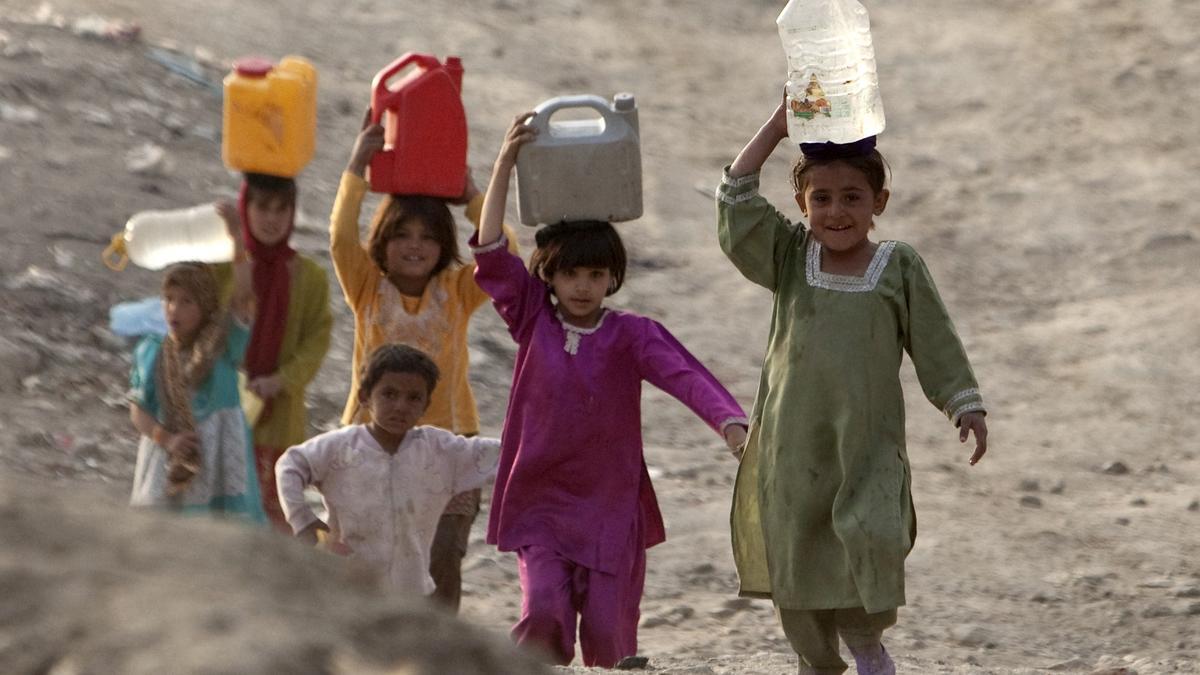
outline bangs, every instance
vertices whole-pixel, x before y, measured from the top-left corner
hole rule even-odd
[[[423,352],[412,347],[398,343],[385,343],[372,352],[360,370],[360,396],[368,396],[386,373],[406,373],[418,375],[426,382],[428,395],[432,396],[440,376],[440,372],[436,364]]]
[[[581,267],[613,269],[619,265],[624,256],[614,248],[612,239],[603,231],[592,230],[581,233],[563,241],[559,247],[559,252],[556,258],[556,268],[564,270]]]
[[[808,179],[808,173],[814,168],[841,163],[859,171],[863,174],[872,190],[877,194],[887,186],[890,170],[888,163],[878,150],[872,149],[868,154],[846,157],[811,157],[802,155],[797,159],[792,168],[791,184],[797,194],[803,193],[807,187]]]
[[[370,226],[367,249],[381,272],[387,273],[386,248],[388,242],[399,235],[402,225],[410,220],[422,223],[437,242],[441,250],[439,259],[432,272],[433,276],[453,265],[461,265],[463,261],[458,247],[456,223],[444,200],[433,197],[413,195],[387,195],[378,205]]]
[[[536,235],[537,247],[531,260],[532,271],[545,280],[549,280],[557,271],[563,271],[581,267],[606,269],[610,271],[614,283],[608,294],[615,293],[622,285],[627,263],[626,251],[619,235],[610,223],[602,221],[565,221],[541,228]]]

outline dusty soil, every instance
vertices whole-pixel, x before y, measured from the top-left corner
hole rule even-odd
[[[365,673],[507,675],[550,672],[499,638],[418,603],[386,596],[372,573],[257,528],[197,519],[181,521],[130,510],[95,485],[77,485],[68,499],[38,483],[26,484],[0,476],[0,513],[4,513],[8,540],[0,553],[0,591],[5,599],[0,618],[0,662],[5,673],[255,673],[352,674]]]
[[[357,602],[323,590],[318,603],[272,614],[287,581],[330,571],[331,562],[258,534],[131,514],[119,507],[131,480],[136,441],[122,403],[130,346],[105,328],[110,304],[155,293],[157,276],[144,271],[109,272],[98,260],[104,244],[136,210],[189,205],[230,194],[237,182],[219,163],[220,81],[231,59],[247,53],[305,55],[321,76],[317,157],[302,176],[300,249],[327,263],[325,222],[375,71],[406,50],[463,56],[473,165],[482,182],[510,117],[556,94],[633,91],[641,109],[647,215],[622,227],[633,258],[629,281],[614,303],[661,319],[750,407],[766,337],[770,297],[738,276],[716,248],[711,195],[721,171],[774,105],[785,66],[772,23],[782,2],[631,0],[281,3],[104,0],[0,1],[0,410],[0,502],[5,516],[0,584],[29,610],[0,609],[0,671],[39,672],[73,654],[60,672],[91,672],[92,640],[128,641],[130,619],[154,619],[181,672],[216,672],[220,662],[194,621],[198,593],[154,593],[188,577],[218,578],[177,551],[220,540],[241,572],[232,634],[284,650],[325,612],[336,626],[321,659],[344,643],[354,673],[377,655],[352,640],[342,609]],[[1200,407],[1200,202],[1194,200],[1200,96],[1200,6],[1187,0],[930,0],[869,3],[889,125],[879,145],[894,167],[893,198],[877,234],[911,242],[930,264],[966,344],[990,406],[991,452],[973,469],[945,420],[924,401],[906,366],[910,450],[921,533],[909,561],[909,603],[886,640],[903,673],[1200,672],[1200,425],[1194,414]],[[768,603],[739,600],[728,545],[727,511],[734,467],[712,435],[679,404],[650,390],[645,394],[647,454],[668,524],[669,542],[651,551],[640,637],[653,672],[790,674],[796,666]],[[480,519],[466,565],[463,619],[501,637],[520,608],[514,560],[483,544]],[[485,433],[499,433],[513,349],[498,319],[485,309],[472,328],[472,367]],[[88,567],[71,555],[114,556],[112,541],[153,570],[152,603],[88,607]],[[315,430],[334,424],[345,394],[352,324],[335,293],[335,344],[310,395]],[[786,147],[764,169],[764,193],[787,205]],[[103,34],[129,23],[141,28],[137,41]],[[231,669],[269,673],[268,662],[249,659]],[[267,562],[287,571],[271,584]],[[349,597],[374,596],[346,582]],[[93,509],[108,517],[75,521]]]

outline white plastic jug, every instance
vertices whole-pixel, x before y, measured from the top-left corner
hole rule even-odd
[[[139,212],[128,220],[123,233],[117,234],[104,254],[104,261],[113,270],[123,269],[129,260],[144,268],[157,270],[175,262],[196,261],[208,263],[227,262],[233,260],[234,244],[227,231],[226,225],[213,204],[203,204],[195,207],[172,210],[155,210]]]
[[[517,160],[517,187],[519,219],[523,224],[533,226],[567,220],[599,220],[612,222],[636,219],[642,215],[642,185],[638,116],[635,98],[632,94],[617,94],[611,104],[601,97],[588,95],[557,97],[544,102],[535,109],[530,125],[538,130],[537,138],[522,147]],[[598,118],[556,121],[552,119],[557,112],[574,108],[588,108],[600,114]]]
[[[777,24],[788,62],[788,79],[786,87],[787,120],[789,137],[794,143],[848,143],[881,133],[886,125],[879,89],[869,19],[866,9],[857,0],[790,0],[778,17]]]

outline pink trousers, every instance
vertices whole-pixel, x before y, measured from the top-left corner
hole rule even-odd
[[[517,550],[520,579],[523,595],[521,619],[512,629],[511,636],[518,645],[541,650],[553,664],[566,665],[573,661],[577,619],[579,636],[584,666],[612,668],[623,658],[636,654],[640,599],[643,593],[645,572],[645,549],[637,545],[628,569],[619,574],[607,574],[581,566],[546,547],[528,546]]]

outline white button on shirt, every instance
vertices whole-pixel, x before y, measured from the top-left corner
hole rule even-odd
[[[456,494],[479,487],[495,475],[500,451],[500,440],[480,437],[466,438],[435,427],[416,427],[406,434],[395,454],[385,452],[364,425],[351,425],[313,438],[288,450],[275,465],[280,502],[293,532],[299,532],[319,519],[304,500],[303,491],[307,485],[316,485],[326,504],[331,537],[349,548],[353,556],[377,568],[395,590],[428,596],[436,587],[428,572],[430,551],[439,518],[450,499]]]

